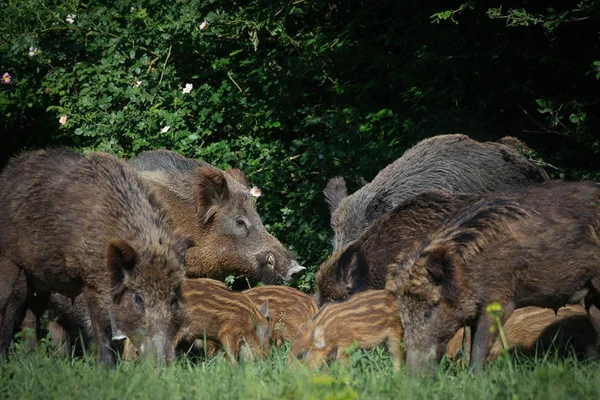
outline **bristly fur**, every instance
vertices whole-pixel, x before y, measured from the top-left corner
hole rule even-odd
[[[510,234],[510,228],[509,223],[517,221],[525,224],[531,217],[532,211],[526,209],[513,200],[504,198],[494,198],[490,199],[482,198],[446,218],[446,222],[441,225],[437,232],[433,234],[431,239],[424,247],[423,252],[427,253],[439,246],[450,244],[464,261],[468,261],[488,243],[503,234]]]

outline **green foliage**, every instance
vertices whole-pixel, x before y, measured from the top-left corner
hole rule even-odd
[[[459,1],[454,4],[414,1],[353,2],[260,0],[241,2],[207,0],[82,2],[78,0],[11,0],[0,3],[0,73],[9,72],[13,80],[0,86],[0,160],[22,149],[62,143],[83,150],[104,150],[127,158],[147,149],[166,148],[224,167],[240,167],[263,193],[256,204],[268,229],[295,253],[309,271],[297,285],[310,291],[315,268],[330,254],[329,214],[321,191],[330,177],[345,176],[352,192],[418,140],[435,134],[463,132],[483,141],[509,134],[520,137],[546,161],[559,167],[563,175],[600,179],[597,93],[600,88],[600,63],[597,30],[599,1],[586,0],[567,8],[557,1],[520,9],[502,10],[499,2]]]

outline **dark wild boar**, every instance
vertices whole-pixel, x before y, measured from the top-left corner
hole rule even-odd
[[[270,351],[269,341],[270,333],[270,327],[268,303],[264,303],[260,307],[256,307],[248,297],[240,292],[233,292],[229,290],[220,282],[210,279],[186,279],[182,287],[182,293],[187,305],[185,321],[175,341],[177,348],[186,352],[193,347],[202,349],[203,345],[196,342],[207,340],[212,344],[216,344],[224,350],[231,361],[235,362],[236,358],[240,354],[246,359],[260,358],[269,355]]]
[[[184,276],[185,253],[192,243],[187,234],[171,229],[171,221],[152,191],[129,165],[106,153],[92,153],[86,156],[67,150],[55,149],[24,153],[10,161],[0,178],[0,293],[12,293],[15,282],[23,269],[30,280],[28,291],[44,297],[54,290],[71,298],[83,293],[88,307],[101,363],[108,364],[114,362],[110,344],[112,334],[111,318],[141,350],[142,355],[149,354],[160,364],[170,361],[174,354],[172,342],[182,318],[180,307],[180,289]],[[4,320],[21,321],[24,315],[4,313],[0,326],[4,326]],[[1,350],[5,355],[9,343],[2,341]],[[4,309],[7,303],[2,295],[0,309]]]
[[[403,201],[366,230],[359,238],[333,253],[331,257],[320,265],[315,277],[316,283],[315,299],[319,307],[330,301],[340,301],[356,293],[370,289],[384,289],[388,265],[393,262],[398,253],[407,248],[417,240],[424,239],[438,228],[447,214],[455,211],[472,196],[447,194],[440,191],[428,191]]]
[[[293,288],[285,286],[269,286],[253,287],[242,292],[257,306],[268,303],[271,326],[270,330],[271,332],[270,343],[280,347],[284,341],[289,341],[293,340],[297,333],[300,325],[308,321],[317,313],[318,309],[316,304],[312,297]]]
[[[196,246],[187,253],[186,272],[188,277],[204,277],[216,279],[222,279],[231,274],[250,274],[267,283],[273,283],[290,280],[305,269],[296,262],[289,251],[274,237],[266,231],[256,209],[255,201],[250,192],[250,186],[244,173],[238,169],[220,170],[204,162],[184,157],[174,152],[163,150],[142,152],[130,162],[150,185],[166,207],[175,224],[194,239]]]
[[[528,160],[517,151],[517,147],[524,147],[523,143],[512,137],[506,137],[497,142],[478,142],[462,134],[436,136],[423,140],[408,150],[398,159],[380,171],[374,179],[354,193],[348,196],[344,179],[340,177],[332,178],[328,183],[324,191],[331,213],[331,226],[334,232],[333,246],[334,250],[339,249],[356,239],[377,219],[393,208],[402,201],[425,191],[434,189],[450,193],[479,194],[504,191],[527,186],[533,183],[550,180],[545,171]]]
[[[385,344],[390,352],[395,371],[400,368],[402,359],[402,349],[401,344],[403,331],[397,309],[395,297],[383,290],[372,290],[354,295],[344,302],[329,304],[320,309],[313,319],[301,326],[297,335],[291,344],[289,354],[289,364],[297,360],[305,363],[311,368],[318,367],[324,363],[336,360],[341,364],[345,363],[348,355],[344,350],[355,343],[360,349],[368,349]]]
[[[397,296],[400,314],[405,330],[405,341],[407,348],[407,366],[421,369],[424,364],[440,358],[449,340],[461,326],[470,325],[473,339],[471,346],[471,365],[480,368],[490,349],[493,337],[490,327],[493,322],[486,314],[486,306],[496,301],[503,309],[503,322],[509,317],[514,309],[529,306],[557,309],[566,304],[575,304],[584,300],[587,307],[600,307],[600,186],[585,182],[573,183],[560,182],[536,186],[509,194],[490,194],[471,202],[455,213],[429,238],[413,248],[399,254],[397,263],[391,264],[386,289]]]

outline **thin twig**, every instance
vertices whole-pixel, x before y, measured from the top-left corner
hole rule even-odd
[[[172,46],[173,45],[171,45],[168,50],[167,56],[165,60],[159,81],[157,87],[161,87],[160,86],[162,82],[166,66],[170,57]],[[155,98],[158,93],[158,91],[157,91],[152,98],[151,103],[152,105],[153,103]]]
[[[243,90],[241,88],[233,78],[230,72],[228,71],[226,71],[227,74],[230,80],[231,80],[241,93],[243,93]]]

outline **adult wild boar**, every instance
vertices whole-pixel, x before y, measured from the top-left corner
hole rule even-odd
[[[529,161],[517,151],[517,146],[525,146],[515,138],[506,137],[497,142],[477,142],[462,134],[436,136],[422,141],[406,151],[401,157],[380,171],[374,179],[348,197],[344,179],[340,177],[332,178],[328,183],[324,191],[331,213],[331,226],[334,232],[333,245],[335,251],[359,237],[373,222],[402,201],[422,192],[433,189],[451,193],[460,193],[479,194],[504,191],[527,186],[532,183],[545,181],[549,179],[545,171]]]
[[[447,214],[455,211],[473,196],[450,194],[439,191],[427,191],[403,201],[372,225],[357,239],[334,252],[330,258],[321,264],[316,274],[315,300],[319,306],[331,301],[340,301],[354,294],[370,289],[384,289],[388,265],[393,262],[398,253],[410,246],[415,241],[424,239],[438,228]]]
[[[101,363],[108,364],[114,362],[110,344],[112,334],[111,318],[144,354],[150,355],[160,364],[167,362],[174,357],[173,340],[182,318],[180,290],[184,277],[185,253],[192,243],[186,234],[173,230],[166,212],[148,185],[138,177],[137,172],[121,160],[104,153],[92,153],[87,156],[63,149],[52,149],[25,153],[11,160],[0,176],[0,293],[12,295],[14,284],[23,270],[28,277],[29,292],[45,297],[52,290],[73,298],[83,292],[88,307]],[[22,320],[23,314],[5,313],[0,323],[3,327],[5,320]],[[8,343],[4,340],[0,345],[1,354],[6,354]],[[1,296],[0,310],[6,308],[6,296]]]
[[[243,172],[238,169],[220,170],[204,162],[187,158],[171,151],[157,150],[143,152],[131,161],[144,180],[149,183],[173,220],[175,225],[193,237],[196,246],[187,253],[186,272],[189,277],[204,277],[216,279],[222,279],[230,274],[247,274],[256,276],[266,284],[290,279],[305,268],[298,264],[278,240],[267,232],[256,210],[255,202],[250,192],[250,186]]]
[[[559,182],[554,184],[536,185],[519,192],[504,194],[489,194],[470,202],[456,212],[432,235],[413,248],[399,254],[397,263],[391,264],[386,289],[397,296],[400,315],[405,331],[405,341],[407,348],[407,365],[414,368],[441,357],[450,338],[461,326],[469,325],[472,333],[471,365],[480,368],[489,351],[493,335],[490,331],[492,320],[486,314],[486,305],[495,302],[499,303],[504,311],[503,322],[509,317],[514,309],[529,306],[535,306],[556,309],[566,304],[575,304],[584,300],[587,308],[600,306],[600,190],[600,186],[585,182],[571,183]]]

